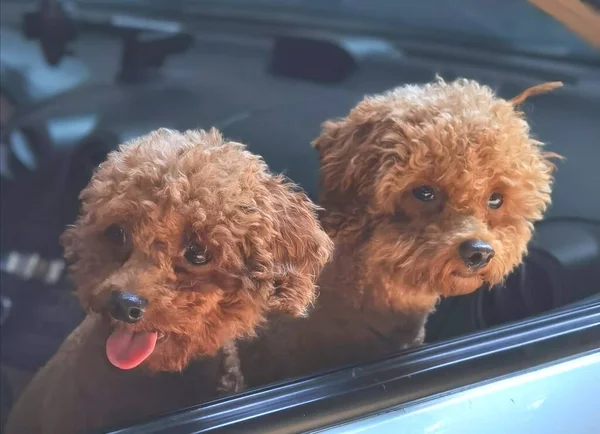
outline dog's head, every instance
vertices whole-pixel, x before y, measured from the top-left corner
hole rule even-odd
[[[194,357],[213,354],[229,340],[252,333],[270,309],[297,316],[304,315],[316,295],[315,281],[331,253],[332,243],[316,221],[314,205],[282,177],[271,175],[262,159],[245,150],[243,145],[224,141],[218,132],[158,130],[122,146],[101,165],[81,195],[82,211],[76,223],[63,234],[62,239],[79,300],[86,310],[103,314],[113,331],[106,343],[107,357],[116,366],[126,370],[142,364],[154,371],[180,370]]]
[[[489,88],[465,79],[449,83],[439,80],[423,86],[405,86],[381,95],[366,98],[342,120],[324,123],[322,135],[314,142],[321,158],[321,202],[328,212],[323,224],[334,238],[349,238],[359,241],[365,273],[406,289],[447,296],[469,293],[486,283],[491,285],[499,283],[522,260],[532,233],[533,222],[540,219],[550,200],[554,154],[543,152],[541,143],[533,138],[523,114],[517,107],[528,95],[558,87],[560,83],[550,83],[530,89],[510,101],[497,98]]]

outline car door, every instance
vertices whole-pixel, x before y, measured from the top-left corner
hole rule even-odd
[[[545,314],[527,321],[507,325],[443,343],[428,345],[370,365],[354,366],[317,376],[255,390],[160,418],[134,427],[116,430],[113,434],[162,433],[180,434],[212,432],[275,433],[315,432],[348,433],[466,433],[495,432],[592,433],[600,430],[600,418],[594,400],[600,377],[600,300],[597,296],[578,305]]]

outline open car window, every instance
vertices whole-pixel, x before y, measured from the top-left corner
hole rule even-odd
[[[441,428],[450,425],[452,429],[478,430],[471,425],[473,405],[480,406],[483,411],[497,411],[486,407],[495,399],[503,405],[511,404],[516,407],[515,414],[521,416],[523,404],[531,407],[520,427],[527,427],[527,418],[545,402],[552,409],[565,404],[563,394],[554,388],[569,383],[577,404],[572,407],[575,412],[581,412],[583,420],[579,426],[585,431],[591,424],[586,415],[591,409],[579,393],[587,372],[595,377],[600,362],[597,343],[600,336],[600,299],[595,298],[568,309],[563,309],[526,321],[443,343],[428,346],[369,365],[351,367],[322,375],[248,392],[236,397],[164,417],[139,426],[111,431],[115,433],[179,433],[228,432],[266,433],[289,432],[345,432],[357,429],[361,432],[391,432],[395,429],[421,429],[439,424]],[[439,411],[439,420],[435,418],[435,405],[446,405],[453,400],[466,400],[451,417]],[[434,412],[415,422],[404,420],[411,412]],[[546,375],[557,375],[559,371],[565,378],[547,380],[549,385],[539,383]],[[542,409],[535,417],[544,418],[550,410]],[[507,417],[511,410],[506,410],[498,417]],[[539,377],[527,378],[535,371]],[[517,405],[516,398],[524,401]]]
[[[506,100],[539,82],[562,81],[565,87],[522,105],[535,136],[566,159],[557,163],[551,206],[536,227],[525,261],[497,287],[441,300],[427,322],[425,344],[365,365],[351,365],[245,391],[128,426],[108,426],[100,432],[147,433],[254,432],[258,433],[321,432],[483,432],[483,427],[500,424],[504,414],[523,430],[529,419],[546,420],[563,402],[574,432],[593,432],[599,425],[589,386],[600,380],[600,173],[599,169],[600,52],[544,12],[526,2],[507,2],[485,8],[476,1],[444,2],[341,1],[245,1],[79,0],[68,5],[77,29],[67,45],[49,54],[27,30],[24,18],[38,3],[3,0],[0,32],[2,159],[2,296],[1,361],[3,380],[3,411],[13,403],[29,378],[49,360],[65,337],[79,324],[85,314],[72,296],[58,236],[77,216],[80,192],[98,165],[118,144],[161,127],[179,129],[218,127],[228,138],[248,144],[249,150],[263,157],[273,172],[286,174],[316,201],[319,197],[319,158],[310,143],[319,134],[323,120],[342,117],[365,96],[406,84],[467,77],[488,85]],[[562,425],[537,424],[535,431],[561,432]]]

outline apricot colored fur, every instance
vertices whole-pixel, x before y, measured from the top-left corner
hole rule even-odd
[[[498,284],[521,262],[532,234],[533,223],[540,219],[550,200],[554,154],[542,151],[542,143],[533,138],[524,115],[516,106],[529,95],[559,86],[555,83],[533,88],[509,101],[497,97],[490,88],[468,80],[446,83],[440,79],[430,84],[406,86],[378,95],[364,98],[344,119],[324,123],[322,133],[314,142],[321,161],[320,201],[324,209],[322,224],[335,243],[334,259],[325,269],[319,281],[320,295],[316,308],[307,320],[276,318],[260,335],[260,339],[240,345],[242,369],[249,387],[326,369],[373,360],[423,342],[425,321],[440,298],[470,293],[481,287]],[[460,259],[457,246],[467,239],[481,239],[495,249],[495,256],[485,268],[473,273]],[[412,193],[413,188],[430,184],[435,190],[437,199],[430,202],[418,201]],[[494,192],[504,195],[504,204],[497,211],[488,207],[488,200]]]
[[[5,433],[80,433],[101,427],[133,423],[212,398],[222,389],[239,390],[241,380],[233,340],[252,336],[271,309],[290,316],[303,316],[316,298],[316,279],[329,257],[333,244],[317,222],[315,205],[283,177],[270,174],[264,162],[237,143],[226,142],[217,131],[190,131],[183,133],[161,129],[134,140],[109,155],[81,194],[82,210],[79,219],[62,237],[77,295],[88,316],[29,385],[12,412]],[[137,331],[157,331],[167,337],[141,366],[129,371],[118,370],[106,360],[104,345],[112,327],[125,327],[111,319],[107,312],[108,296],[113,289],[132,292],[149,300],[143,319],[130,327]],[[203,266],[192,266],[184,260],[185,246],[191,241],[205,245],[212,260]],[[105,229],[115,223],[126,229],[129,241],[122,247],[111,245],[104,235]]]

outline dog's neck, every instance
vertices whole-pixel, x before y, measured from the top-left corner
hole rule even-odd
[[[373,333],[383,339],[397,340],[403,348],[419,344],[423,341],[424,324],[429,314],[433,311],[438,298],[435,294],[427,294],[406,288],[394,283],[388,276],[369,270],[365,263],[363,249],[364,241],[354,237],[344,237],[336,236],[334,240],[335,247],[333,260],[325,269],[320,279],[321,293],[319,300],[324,312],[331,311],[328,307],[346,305],[343,309],[336,308],[336,312],[354,315],[356,322],[362,321]]]
[[[321,278],[321,286],[325,285],[331,288],[336,288],[336,292],[343,292],[336,295],[337,300],[347,302],[362,310],[388,310],[392,312],[430,312],[439,298],[436,294],[426,293],[410,288],[404,287],[383,271],[368,269],[367,262],[364,257],[363,242],[353,237],[336,237],[334,240],[335,248],[332,261],[325,269]]]
[[[431,311],[438,299],[437,295],[410,288],[400,283],[390,275],[375,265],[368,263],[368,254],[365,248],[369,241],[371,234],[371,228],[375,223],[369,221],[363,204],[352,202],[352,196],[334,195],[333,198],[325,196],[321,197],[321,203],[324,208],[321,213],[320,219],[324,228],[333,241],[335,246],[333,260],[323,273],[337,279],[343,275],[348,291],[348,296],[354,298],[353,303],[378,305],[383,304],[393,309],[404,312],[408,310],[424,310]]]

